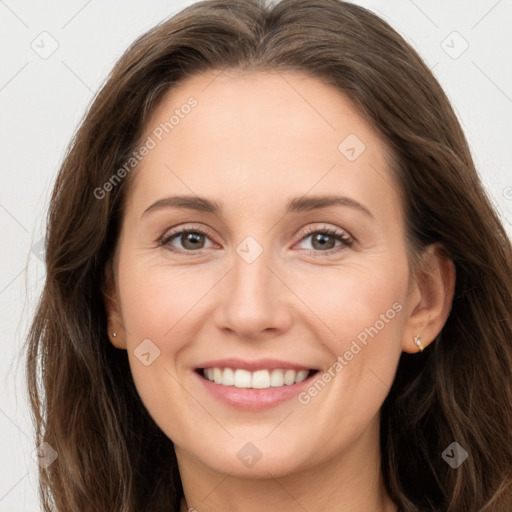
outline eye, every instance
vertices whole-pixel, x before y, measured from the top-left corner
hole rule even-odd
[[[329,254],[339,252],[347,247],[350,247],[353,243],[353,239],[344,231],[324,226],[322,229],[312,229],[310,228],[304,232],[301,232],[300,236],[302,237],[300,243],[310,238],[311,238],[311,247],[309,249],[313,256],[319,253]]]
[[[305,248],[311,255],[316,256],[320,254],[328,254],[340,252],[353,244],[353,239],[344,231],[325,226],[322,228],[308,228],[300,233],[301,239],[299,244],[311,238],[311,248]],[[201,253],[202,250],[215,246],[208,232],[198,228],[186,228],[182,229],[175,229],[165,234],[160,241],[159,244],[170,251],[178,253]],[[210,242],[209,246],[206,242]]]
[[[210,239],[208,233],[200,229],[194,229],[185,229],[175,230],[168,233],[163,237],[160,243],[163,246],[174,252],[182,253],[198,251],[210,247],[205,245],[205,242]],[[181,247],[176,248],[176,246],[172,243],[178,243]]]

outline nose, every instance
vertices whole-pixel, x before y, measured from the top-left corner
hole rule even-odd
[[[219,329],[236,333],[241,339],[252,340],[263,337],[274,336],[287,330],[292,322],[292,314],[290,300],[292,294],[283,281],[271,257],[270,251],[264,251],[255,261],[248,263],[234,251],[233,268],[223,280],[221,286],[219,303],[214,316],[216,325]]]

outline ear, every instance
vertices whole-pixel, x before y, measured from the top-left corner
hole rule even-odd
[[[120,305],[115,281],[112,258],[111,260],[110,258],[105,267],[104,278],[102,289],[103,298],[107,316],[107,325],[108,333],[107,333],[111,343],[117,348],[122,349],[126,349],[126,335],[124,327],[124,323],[122,318]]]
[[[406,323],[402,345],[403,352],[415,353],[420,350],[413,340],[416,336],[420,337],[421,344],[424,348],[434,341],[444,326],[451,310],[455,287],[456,272],[454,263],[445,255],[444,249],[439,243],[428,246],[423,255],[420,266],[412,283],[407,305],[410,312]]]

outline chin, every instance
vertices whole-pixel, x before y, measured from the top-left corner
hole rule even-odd
[[[256,479],[267,479],[271,477],[282,477],[288,474],[305,469],[312,463],[311,459],[303,448],[303,444],[297,440],[288,438],[289,446],[284,446],[280,439],[270,440],[263,437],[268,434],[268,429],[258,440],[252,441],[237,439],[231,439],[226,443],[208,447],[204,446],[199,454],[196,446],[194,446],[193,455],[199,463],[210,468],[216,472],[224,474],[229,474],[233,477]]]

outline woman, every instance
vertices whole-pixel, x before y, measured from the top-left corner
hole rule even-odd
[[[56,180],[48,219],[47,280],[29,338],[27,371],[38,444],[46,442],[59,456],[39,471],[44,510],[175,511],[250,510],[508,511],[512,508],[512,247],[478,177],[463,132],[442,89],[415,51],[386,23],[364,8],[335,0],[284,0],[272,6],[256,0],[210,0],[192,5],[139,38],[121,58],[84,119]]]

